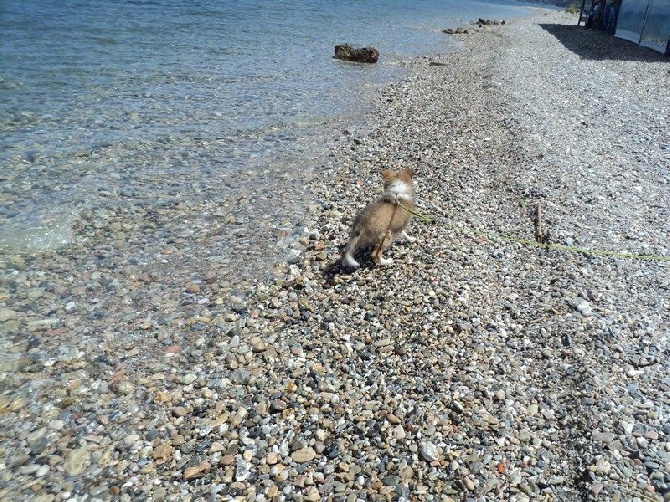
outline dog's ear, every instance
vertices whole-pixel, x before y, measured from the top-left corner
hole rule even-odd
[[[381,174],[384,184],[386,184],[390,182],[394,179],[396,178],[396,174],[393,170],[389,169],[386,169],[381,172]]]
[[[398,177],[404,181],[409,182],[413,179],[414,173],[414,171],[410,168],[404,168],[406,169],[402,169],[398,175]]]

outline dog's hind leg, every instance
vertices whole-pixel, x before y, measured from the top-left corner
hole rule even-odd
[[[360,238],[360,232],[357,234],[352,236],[346,245],[342,254],[341,262],[343,266],[351,268],[356,268],[360,266],[359,262],[355,261],[354,255],[356,252]]]
[[[388,230],[383,237],[375,247],[372,252],[371,256],[373,260],[377,265],[384,266],[388,266],[392,264],[393,260],[389,258],[384,258],[381,256],[383,251],[389,248],[392,242],[393,238],[392,231]]]

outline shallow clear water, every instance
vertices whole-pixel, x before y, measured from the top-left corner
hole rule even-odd
[[[397,61],[421,54],[443,53],[454,49],[454,41],[440,32],[445,27],[462,25],[475,18],[508,18],[526,12],[519,4],[487,2],[381,0],[376,2],[307,0],[282,1],[238,0],[218,1],[136,0],[5,0],[0,7],[0,94],[0,250],[23,253],[51,249],[71,239],[71,222],[83,209],[114,203],[152,205],[171,199],[200,199],[243,196],[247,190],[270,191],[282,174],[313,173],[325,140],[338,128],[362,114],[367,94],[401,74]],[[377,65],[350,65],[331,59],[335,44],[347,42],[378,47],[382,56]],[[255,207],[270,235],[278,225],[272,219],[277,207]],[[281,189],[294,201],[304,196],[300,182],[284,182]]]

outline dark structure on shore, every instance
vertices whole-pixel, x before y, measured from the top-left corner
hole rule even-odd
[[[582,2],[578,24],[584,21],[587,28],[597,29],[609,33],[618,37],[655,50],[665,54],[670,54],[670,2],[666,0],[582,0]]]
[[[640,44],[666,54],[670,54],[670,3],[666,0],[623,0],[620,8],[617,28],[615,36]]]

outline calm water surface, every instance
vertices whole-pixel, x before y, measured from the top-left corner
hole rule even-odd
[[[455,41],[441,33],[442,28],[462,25],[475,18],[508,18],[526,13],[521,4],[446,0],[312,1],[222,0],[199,1],[167,0],[4,0],[0,5],[0,252],[31,253],[66,245],[71,237],[71,223],[81,212],[115,204],[159,205],[171,200],[198,200],[221,197],[242,197],[250,190],[271,192],[276,179],[288,179],[285,173],[314,173],[322,153],[324,140],[362,115],[370,91],[400,76],[399,61],[418,55],[444,53],[454,49]],[[375,45],[383,55],[377,65],[350,65],[331,59],[334,44]],[[273,217],[279,209],[271,204],[259,204],[248,224],[263,222],[264,228],[254,231],[271,241],[282,225]],[[299,183],[282,183],[282,189],[296,204],[309,197]]]

